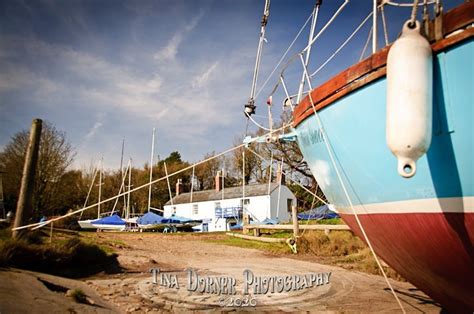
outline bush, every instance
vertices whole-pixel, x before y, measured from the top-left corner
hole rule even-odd
[[[74,301],[78,303],[89,304],[89,303],[87,299],[87,295],[80,289],[76,289],[72,290],[69,290],[67,293],[68,296],[72,297]]]

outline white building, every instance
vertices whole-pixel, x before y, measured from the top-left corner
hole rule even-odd
[[[242,221],[243,212],[248,214],[251,222],[260,222],[268,218],[280,221],[289,221],[291,214],[291,206],[296,204],[296,198],[287,186],[276,183],[266,184],[256,184],[246,185],[244,189],[245,198],[243,198],[242,186],[221,189],[220,181],[218,177],[216,179],[216,189],[212,190],[198,191],[191,193],[183,193],[176,196],[164,205],[164,217],[169,217],[173,215],[189,218],[195,220],[202,220],[203,224],[200,226],[202,231],[225,231],[230,230],[230,227]],[[177,185],[177,194],[180,189]]]

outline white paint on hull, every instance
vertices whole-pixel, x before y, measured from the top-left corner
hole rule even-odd
[[[410,200],[391,202],[367,204],[363,205],[355,205],[354,208],[357,214],[391,214],[424,213],[474,213],[474,197],[469,197],[437,198]],[[344,214],[353,214],[353,211],[351,207],[342,207],[336,206],[337,212]]]
[[[97,229],[97,228],[93,226],[91,222],[96,219],[90,219],[88,220],[82,220],[78,221],[78,223],[82,230],[83,229]]]

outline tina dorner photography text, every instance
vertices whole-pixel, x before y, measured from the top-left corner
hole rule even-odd
[[[255,294],[253,295],[272,293],[280,293],[301,290],[328,284],[331,272],[287,275],[276,275],[256,276],[251,270],[245,269],[243,273],[242,281],[243,285],[242,289],[242,294]],[[185,286],[188,291],[220,295],[236,295],[237,291],[236,287],[238,282],[235,277],[227,276],[201,276],[195,269],[187,269],[187,273]],[[153,268],[149,271],[152,273],[152,283],[168,288],[180,289],[183,284],[179,282],[178,277],[176,273],[162,272],[157,268]]]

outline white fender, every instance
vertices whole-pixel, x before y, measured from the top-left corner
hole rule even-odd
[[[404,24],[401,36],[397,39],[389,50],[387,62],[387,102],[386,135],[387,145],[398,160],[397,170],[400,175],[406,178],[412,177],[416,172],[416,161],[427,152],[431,143],[432,129],[432,53],[430,44],[420,33],[420,25],[417,20],[413,28],[408,27],[410,20]]]

